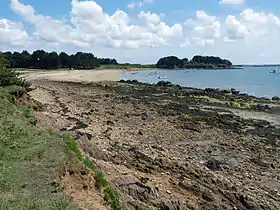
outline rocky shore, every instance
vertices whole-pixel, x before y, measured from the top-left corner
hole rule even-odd
[[[119,192],[123,208],[135,210],[158,209],[182,210],[189,209],[207,209],[211,210],[238,209],[280,209],[280,102],[277,98],[272,99],[258,98],[242,94],[235,90],[186,88],[166,82],[160,82],[155,85],[144,84],[136,81],[102,82],[88,84],[69,82],[57,82],[45,80],[32,81],[36,89],[29,93],[35,99],[43,104],[43,110],[36,113],[42,126],[58,130],[62,132],[70,132],[77,140],[84,153],[88,154],[95,164],[103,170],[107,178]]]

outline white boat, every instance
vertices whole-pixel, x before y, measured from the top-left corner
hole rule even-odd
[[[271,71],[270,72],[270,73],[275,74],[276,74],[280,73],[280,70],[274,69]]]
[[[165,76],[159,76],[158,79],[169,79]]]

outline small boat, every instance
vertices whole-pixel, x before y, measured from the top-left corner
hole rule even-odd
[[[270,72],[270,73],[275,74],[276,74],[280,73],[280,70],[274,69],[271,71]]]
[[[159,76],[158,79],[167,79],[167,77],[165,76]]]

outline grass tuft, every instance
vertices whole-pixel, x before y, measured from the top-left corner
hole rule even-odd
[[[110,187],[108,187],[104,189],[104,200],[108,202],[111,206],[113,210],[119,210],[120,208],[120,197],[117,191],[114,189]]]
[[[79,149],[78,145],[76,141],[71,135],[72,134],[66,133],[64,136],[65,142],[66,140],[66,144],[69,150],[70,148],[70,151],[73,151],[77,156],[78,160],[82,161],[83,159],[82,154]]]
[[[22,116],[29,120],[29,121],[32,125],[36,125],[38,121],[32,110],[32,109],[27,108],[23,107],[19,107],[19,108],[22,112]]]
[[[109,184],[108,183],[103,172],[100,170],[99,169],[96,173],[95,177],[96,183],[96,185],[98,188],[105,187]]]
[[[92,170],[95,170],[95,168],[94,164],[90,161],[88,157],[86,157],[83,162],[84,165],[88,168]]]

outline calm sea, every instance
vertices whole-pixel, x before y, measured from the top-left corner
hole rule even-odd
[[[244,93],[260,97],[267,97],[280,96],[280,73],[274,74],[269,72],[275,68],[271,67],[247,67],[243,69],[225,70],[149,70],[123,73],[121,76],[121,79],[128,80],[137,80],[141,82],[152,83],[156,83],[159,81],[163,80],[172,82],[174,84],[178,84],[186,87],[205,88],[234,88]]]

